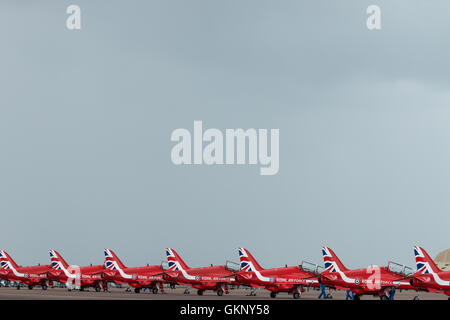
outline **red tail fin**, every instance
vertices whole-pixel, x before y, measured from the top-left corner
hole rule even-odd
[[[166,252],[168,264],[170,270],[176,270],[180,268],[180,267],[185,270],[189,269],[189,268],[186,263],[185,263],[174,249],[170,248],[165,248]]]
[[[68,264],[61,255],[55,250],[51,250],[49,251],[51,263],[51,268],[56,269],[57,269],[61,266],[58,265],[61,264],[66,270],[69,266]]]
[[[105,260],[104,261],[104,266],[107,268],[112,268],[116,267],[116,265],[121,269],[125,269],[126,267],[114,252],[110,249],[104,249]]]
[[[416,261],[417,271],[417,272],[422,273],[438,273],[442,271],[436,264],[433,260],[423,248],[418,246],[414,246],[414,252]]]
[[[240,261],[240,270],[245,271],[259,271],[264,270],[248,250],[244,248],[240,248],[238,249]],[[251,270],[254,268],[256,270]]]
[[[325,272],[348,271],[346,270],[348,270],[343,264],[334,252],[330,248],[326,247],[322,247],[322,251],[324,262],[325,268]]]
[[[8,269],[12,266],[15,269],[19,268],[19,267],[6,251],[0,250],[0,268],[3,269]]]

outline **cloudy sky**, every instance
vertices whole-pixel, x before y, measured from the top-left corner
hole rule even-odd
[[[304,1],[234,0],[84,1],[10,1],[0,3],[0,31],[2,42],[0,54],[0,247],[10,253],[20,265],[48,261],[48,249],[58,249],[71,264],[102,263],[104,246],[114,249],[127,265],[158,264],[164,257],[164,247],[174,247],[192,267],[238,259],[236,247],[245,246],[267,267],[299,263],[302,259],[322,263],[320,246],[330,245],[349,268],[384,264],[390,259],[413,266],[412,245],[425,246],[432,256],[449,247],[450,214],[450,26],[448,1]],[[170,159],[172,130],[179,128],[193,129],[193,120],[202,120],[205,128],[280,128],[280,172],[273,176],[259,176],[259,166],[174,166]],[[70,31],[66,27],[66,6],[75,3],[81,7],[81,30]],[[371,4],[380,5],[382,30],[368,31],[366,7]]]

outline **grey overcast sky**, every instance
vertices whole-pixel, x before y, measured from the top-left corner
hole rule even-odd
[[[226,259],[238,261],[237,248],[242,245],[251,251],[264,267],[295,264],[303,259],[322,264],[321,245],[330,245],[348,267],[363,267],[371,264],[384,265],[389,259],[413,266],[412,245],[423,245],[433,256],[449,246],[450,214],[450,1],[314,0],[269,0],[49,1],[4,1],[0,3],[0,210],[1,220],[0,245],[22,265],[48,262],[48,249],[58,249],[70,264],[102,263],[104,246],[114,249],[127,265],[158,264],[164,257],[164,247],[174,247],[189,265],[222,264]],[[193,129],[193,120],[203,120],[204,128],[280,128],[280,172],[273,176],[259,176],[259,166],[174,166],[170,160],[171,132],[177,128]],[[72,3],[81,6],[81,30],[71,31],[66,28],[66,7]],[[380,5],[382,30],[368,31],[366,7],[371,4]]]

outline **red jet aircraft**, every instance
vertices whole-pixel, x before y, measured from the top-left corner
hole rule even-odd
[[[415,260],[416,258],[417,272],[413,276],[410,283],[420,290],[433,292],[443,293],[450,297],[450,271],[442,271],[431,258],[425,250],[421,247],[415,246],[414,248]],[[418,295],[415,299],[419,299]]]
[[[47,273],[49,269],[49,265],[41,265],[25,267],[21,267],[16,264],[9,254],[2,250],[0,250],[0,278],[10,281],[18,281],[28,286],[30,290],[37,285],[41,286],[43,290],[47,290],[48,284]],[[20,286],[17,286],[17,289],[20,289]]]
[[[287,292],[293,295],[293,299],[298,299],[305,290],[304,288],[313,286],[318,287],[319,285],[317,275],[313,270],[305,270],[302,262],[302,266],[295,266],[267,269],[262,268],[256,260],[247,249],[239,248],[238,250],[240,258],[240,270],[237,275],[237,278],[240,283],[253,287],[261,287],[270,291],[270,296],[274,299],[279,292]]]
[[[77,287],[81,291],[88,287],[93,287],[98,293],[102,288],[106,289],[106,286],[102,279],[103,266],[101,265],[78,267],[80,266],[69,266],[62,256],[55,250],[51,250],[49,251],[51,262],[51,267],[49,271],[48,276],[51,281],[57,281],[63,283],[65,283],[69,291]]]
[[[158,287],[161,292],[164,292],[163,283],[167,283],[163,278],[164,270],[161,265],[146,266],[129,268],[124,265],[114,252],[110,249],[104,249],[105,258],[104,265],[105,269],[104,274],[104,280],[116,283],[127,284],[134,288],[135,292],[139,293],[142,288],[150,288],[154,294],[158,293]],[[169,282],[172,288],[176,287],[174,282]]]
[[[327,286],[339,289],[349,289],[355,294],[353,299],[359,300],[362,295],[371,295],[380,297],[381,300],[393,299],[393,293],[397,289],[416,290],[409,282],[410,277],[404,273],[405,268],[404,266],[402,272],[395,272],[390,268],[390,264],[386,267],[371,266],[367,268],[361,269],[350,270],[345,267],[333,251],[327,247],[323,247],[322,250],[325,267],[325,271],[323,271],[319,277],[319,282]]]
[[[169,268],[165,273],[166,280],[170,280],[182,285],[186,285],[197,289],[197,294],[202,296],[205,290],[212,290],[216,292],[218,296],[222,296],[224,293],[228,294],[229,290],[228,285],[238,285],[235,279],[236,273],[235,271],[228,269],[227,264],[224,266],[215,266],[196,268],[191,268],[187,266],[174,249],[166,248],[167,259]]]

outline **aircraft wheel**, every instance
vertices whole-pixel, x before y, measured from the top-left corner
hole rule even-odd
[[[389,297],[386,295],[382,295],[381,297],[380,295],[380,300],[389,300]]]
[[[204,290],[199,289],[197,292],[197,294],[201,296],[202,294],[203,296]]]
[[[415,296],[413,300],[420,300],[419,296]],[[449,297],[449,299],[450,299],[450,298]]]
[[[296,293],[293,293],[293,298],[295,299],[299,299],[300,298],[300,294],[298,292],[294,292]]]
[[[80,289],[80,291],[84,291],[84,287],[80,287],[79,291]]]
[[[32,285],[28,285],[28,289],[31,290],[33,289],[33,286]]]
[[[134,289],[135,293],[138,293],[136,294],[140,293],[140,290],[142,289],[138,288],[136,288]]]
[[[217,291],[217,295],[219,296],[223,296],[224,292],[224,291],[220,289]]]
[[[271,292],[270,295],[271,298],[276,298],[277,294],[276,292]]]
[[[102,291],[101,290],[101,289],[98,285],[96,288],[95,286],[95,291],[98,292]]]
[[[18,290],[20,290],[20,286],[18,284],[17,289]]]
[[[360,299],[360,295],[359,294],[355,294],[354,297],[353,301],[354,300],[359,301]]]
[[[157,294],[158,292],[158,288],[153,288],[152,291],[153,294]]]
[[[170,288],[173,289],[177,288],[176,287],[176,285],[174,284],[170,284]]]
[[[48,286],[47,288],[47,285],[44,285],[42,286],[42,290],[45,290],[43,291],[47,290]]]
[[[329,294],[328,293],[326,297],[328,298],[326,299],[333,299],[333,295],[330,293]]]

